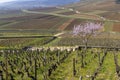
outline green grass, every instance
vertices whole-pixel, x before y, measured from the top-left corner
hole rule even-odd
[[[67,9],[63,10],[53,11],[53,13],[58,13],[69,12],[69,11],[70,10]]]
[[[57,64],[57,68],[54,72],[53,70],[51,75],[47,80],[79,80],[79,77],[82,76],[83,78],[83,80],[88,80],[92,79],[90,77],[88,78],[87,76],[93,75],[96,70],[99,66],[98,55],[97,51],[100,51],[100,56],[101,60],[104,54],[102,49],[101,49],[91,48],[93,49],[88,49],[86,53],[83,54],[85,54],[84,58],[84,62],[86,62],[86,64],[84,68],[81,68],[81,58],[82,50],[76,51],[70,53],[67,58],[58,65]],[[34,59],[36,52],[23,52],[20,54],[12,54],[12,53],[8,55],[8,59],[12,61],[19,59],[17,64],[15,64],[12,62],[15,72],[15,73],[12,72],[9,64],[7,67],[8,67],[8,72],[13,74],[15,79],[16,80],[21,79],[20,75],[17,74],[18,69],[19,70],[23,72],[24,74],[23,80],[24,79],[30,80],[27,75],[25,70],[24,69],[24,65],[20,70],[21,65],[24,61],[26,64],[26,65],[29,69],[30,74],[34,76]],[[47,74],[47,71],[51,66],[54,63],[58,60],[58,57],[56,57],[56,51],[50,51],[48,52],[45,51],[37,53],[37,66],[38,66],[40,62],[41,66],[37,69],[37,77],[39,80],[43,79],[43,72],[46,72]],[[115,68],[113,52],[108,52],[107,56],[106,56],[102,65],[99,71],[97,76],[96,76],[95,80],[116,80]],[[43,58],[46,53],[46,59],[48,60],[48,63],[44,67],[42,63],[45,62],[41,60],[41,55]],[[77,72],[75,76],[73,76],[73,59],[74,57],[76,61],[75,64],[75,68]],[[69,54],[65,51],[60,51],[60,58],[66,54]],[[5,62],[5,58],[3,54],[0,54],[0,60],[4,62]],[[31,57],[32,63],[31,67],[29,63],[30,56],[33,56]],[[54,57],[53,61],[49,62],[49,57],[53,57],[52,56]],[[118,53],[118,58],[119,60],[120,56]],[[5,79],[5,71],[3,74]],[[38,41],[36,40],[35,40],[36,43]],[[0,69],[1,70],[2,70],[1,66]],[[33,42],[34,44],[34,40]]]
[[[49,46],[47,47],[53,46],[57,46],[54,44],[60,41],[60,38],[58,38],[53,41],[43,46]]]
[[[46,36],[44,35],[48,36],[52,36],[60,31],[56,30],[48,29],[14,29],[16,30],[8,29],[0,29],[0,34],[1,38],[3,36],[9,36],[7,37],[12,36]]]
[[[113,54],[111,51],[108,55],[107,53],[107,55],[104,62],[103,66],[99,74],[96,79],[96,80],[100,80],[104,79],[109,80],[116,80],[115,69],[114,59]]]
[[[113,27],[113,24],[115,23],[111,22],[107,21],[109,22],[105,22],[104,25],[105,31],[112,31]]]
[[[87,55],[85,59],[86,63],[87,61],[87,66],[84,67],[86,68],[81,68],[81,57],[76,54],[79,52],[74,52],[71,54],[70,55],[57,69],[54,73],[53,71],[52,77],[51,75],[50,80],[69,80],[73,79],[74,80],[78,80],[80,76],[83,76],[83,80],[89,80],[92,78],[88,78],[85,76],[89,75],[93,75],[94,71],[96,71],[96,70],[98,67],[98,56],[97,58],[93,58],[96,53],[92,53],[94,54],[92,56],[90,52],[92,50],[88,50]],[[116,80],[115,70],[115,66],[113,57],[112,53],[108,53],[107,57],[105,59],[101,69],[98,74],[95,80]],[[77,73],[76,76],[73,76],[73,59],[74,57],[77,61],[76,66]],[[102,58],[103,54],[103,53],[100,53]]]
[[[87,12],[89,14],[101,14],[109,11],[97,10],[93,10],[95,11]]]

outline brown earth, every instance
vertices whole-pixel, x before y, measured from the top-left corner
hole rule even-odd
[[[75,25],[78,25],[83,24],[87,22],[98,22],[102,23],[99,21],[87,20],[78,19],[74,19],[67,27],[67,28],[64,29],[67,30],[72,30]]]
[[[114,23],[113,27],[113,31],[118,32],[120,32],[120,23]]]
[[[100,14],[102,16],[108,19],[115,20],[120,20],[120,12],[108,12]]]
[[[57,29],[60,30],[65,30],[68,26],[70,24],[72,24],[70,23],[74,21],[74,19],[71,19],[69,20],[63,24]]]

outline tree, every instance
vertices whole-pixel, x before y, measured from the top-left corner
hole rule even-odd
[[[89,38],[93,36],[95,36],[100,33],[103,28],[103,25],[101,23],[97,23],[89,22],[87,23],[83,24],[85,25],[80,25],[74,26],[73,30],[73,34],[76,36],[79,36],[81,39],[82,37],[83,43],[85,46],[85,48],[81,55],[82,61],[81,59],[82,63],[81,67],[84,67],[84,53],[86,53],[88,42]]]
[[[90,37],[95,36],[100,33],[103,28],[103,25],[100,23],[94,23],[91,22],[87,23],[83,24],[85,25],[80,25],[74,26],[73,30],[73,34],[78,36],[81,37],[85,46],[86,49],[87,47],[88,41]]]

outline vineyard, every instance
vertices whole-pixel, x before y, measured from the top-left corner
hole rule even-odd
[[[120,43],[120,39],[116,39],[106,38],[92,38],[88,41],[88,45],[91,46],[108,46],[108,45],[112,47],[120,47],[119,45],[120,45],[119,41]],[[65,38],[58,39],[55,41],[53,41],[51,45],[56,46],[71,46],[80,45],[84,45],[82,39],[78,38],[77,38],[63,37]],[[110,41],[110,39],[111,39],[111,40]]]
[[[55,37],[42,37],[40,38],[18,38],[8,39],[4,39],[0,40],[0,47],[3,48],[9,48],[18,49],[22,48],[26,46],[42,46],[46,44],[55,39]]]
[[[17,50],[1,50],[0,55],[0,75],[2,80],[44,80],[72,80],[70,79],[79,80],[77,79],[84,80],[103,80],[101,79],[110,80],[117,80],[119,77],[119,57],[120,57],[118,49],[97,48],[89,48],[86,50],[82,47],[76,47],[75,49],[71,48],[64,49],[54,48],[54,50],[52,52],[48,47],[47,49],[43,48],[33,51],[27,50],[29,51]]]
[[[49,7],[49,6],[44,7],[44,5],[40,7],[35,8],[35,4],[33,8],[23,8],[16,10],[12,10],[6,9],[2,9],[0,5],[0,80],[120,80],[120,23],[120,4],[116,2],[117,0],[80,0],[80,2],[73,3],[66,5],[53,6]],[[23,0],[26,1],[30,0]],[[47,1],[49,0],[44,0]],[[32,7],[32,3],[31,4]]]

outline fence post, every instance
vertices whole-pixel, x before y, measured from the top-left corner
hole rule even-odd
[[[75,63],[75,58],[73,58],[73,73],[74,77],[76,74]]]
[[[4,52],[5,58],[5,65],[6,73],[5,71],[6,76],[6,80],[8,80],[8,51],[6,51]]]
[[[0,80],[3,80],[3,74],[1,70],[0,73]]]
[[[37,80],[37,60],[35,58],[35,80]]]

